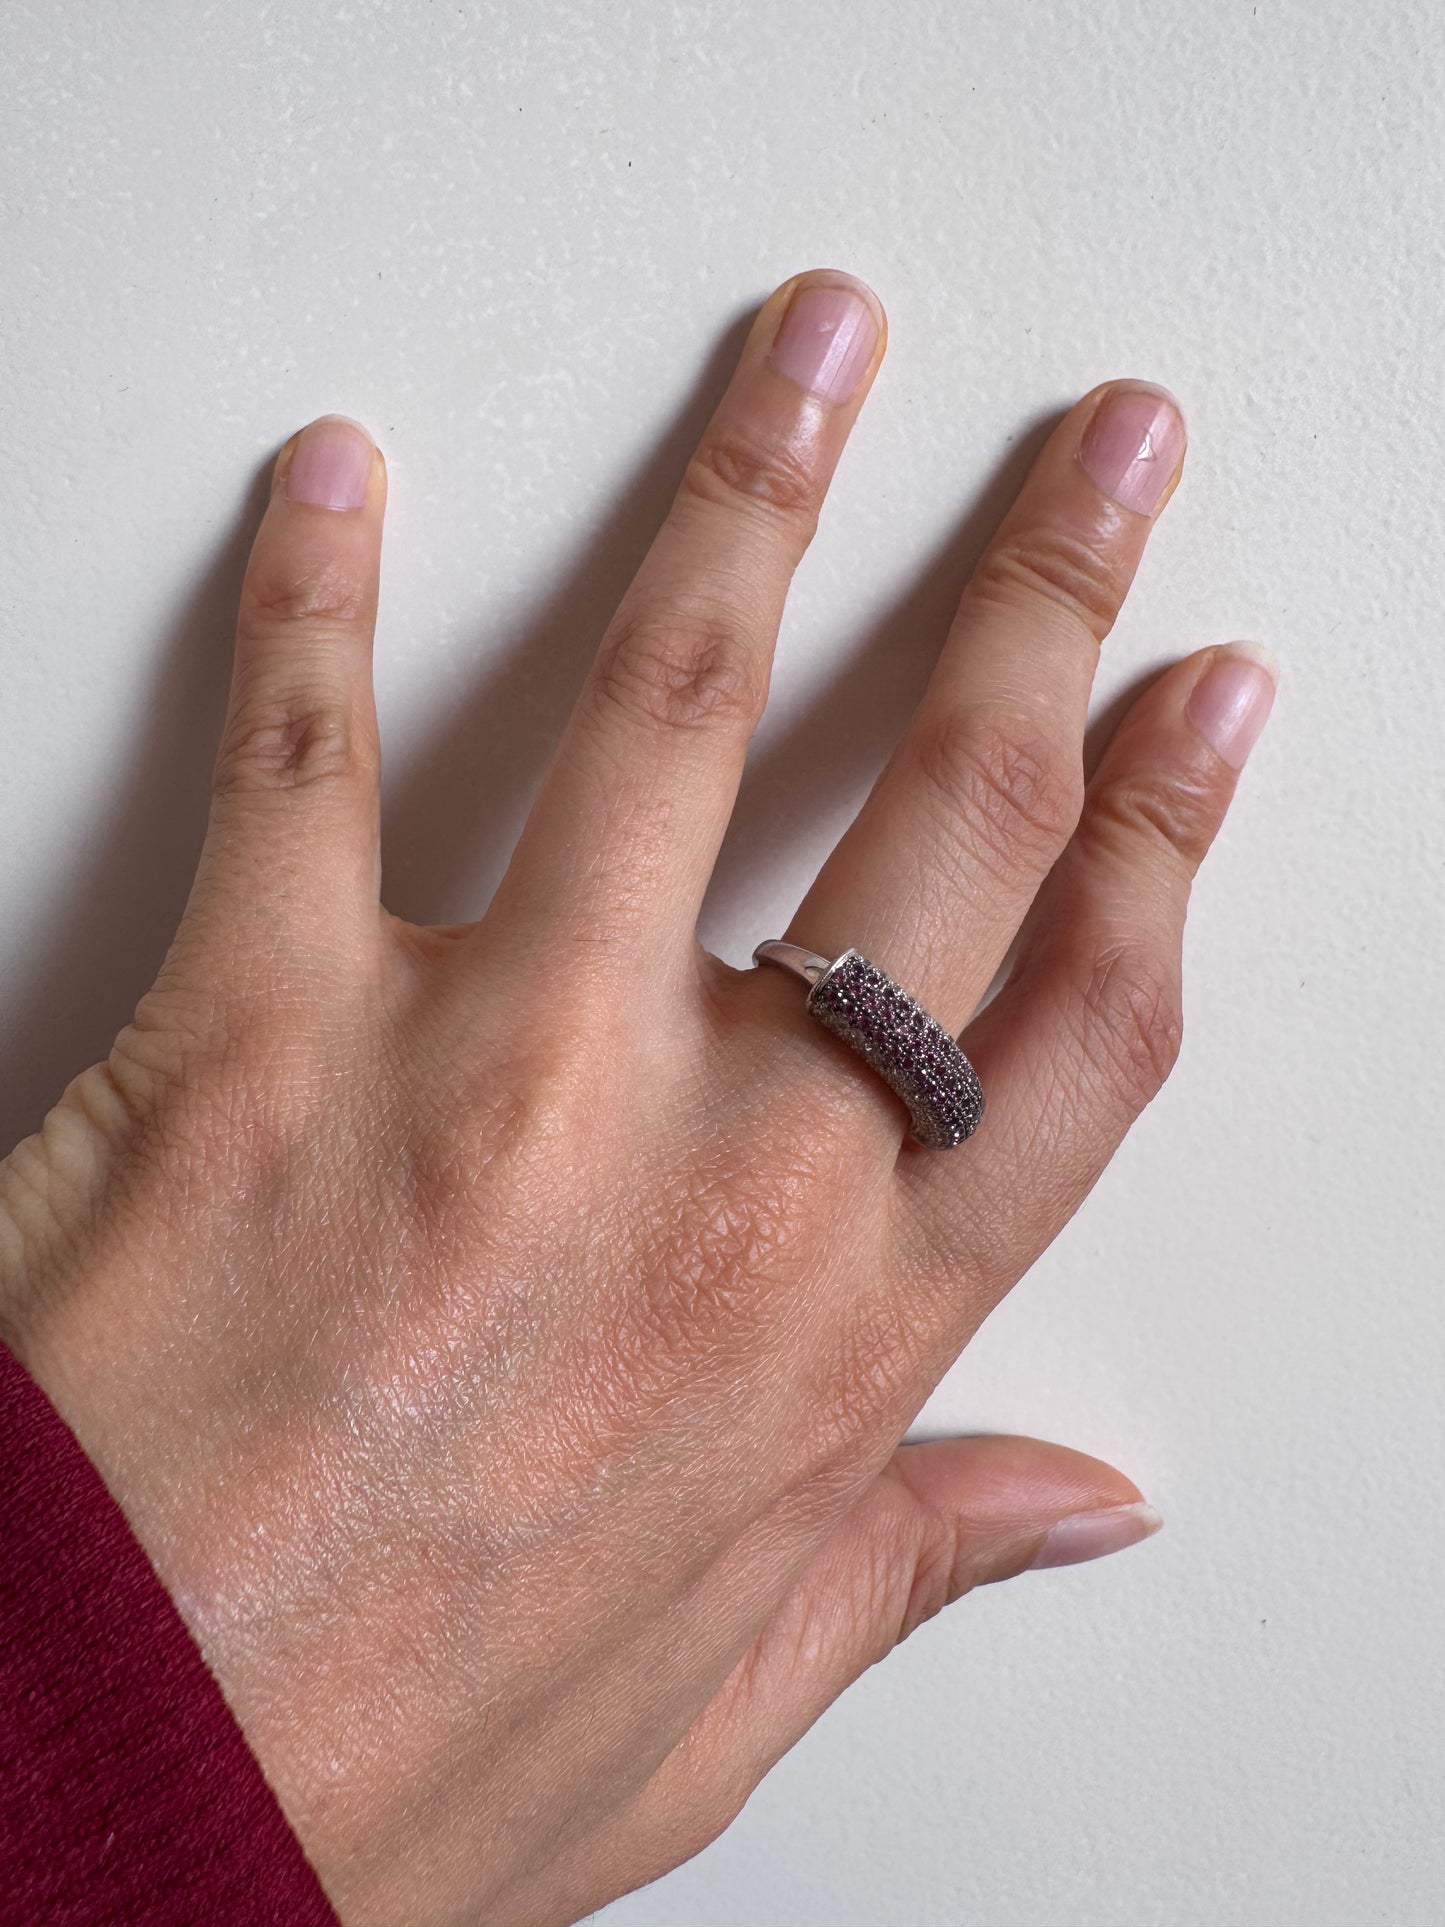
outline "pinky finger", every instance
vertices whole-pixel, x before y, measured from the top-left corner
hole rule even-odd
[[[1270,657],[1250,645],[1231,644],[1188,657],[1154,683],[1124,717],[1090,785],[1078,829],[1036,901],[1011,979],[966,1033],[965,1044],[990,1094],[989,1120],[977,1138],[967,1194],[989,1200],[988,1226],[962,1222],[968,1198],[939,1160],[904,1160],[916,1210],[910,1220],[936,1266],[961,1235],[998,1250],[999,1264],[981,1280],[985,1301],[969,1307],[971,1327],[1056,1235],[1097,1179],[1133,1120],[1158,1091],[1176,1059],[1182,1034],[1181,937],[1192,881],[1232,801],[1239,772],[1270,713],[1277,677]]]
[[[366,429],[346,418],[324,415],[288,442],[275,463],[270,500],[254,541],[241,592],[228,712],[218,753],[207,837],[176,955],[194,959],[190,974],[238,993],[242,984],[262,1007],[274,999],[279,982],[303,964],[329,1000],[337,978],[376,927],[379,859],[379,751],[371,665],[386,484],[385,463]]]

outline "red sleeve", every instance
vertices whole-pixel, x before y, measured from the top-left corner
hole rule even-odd
[[[38,1927],[336,1927],[336,1917],[188,1631],[101,1479],[49,1402],[4,1346],[0,1344],[0,1920]]]

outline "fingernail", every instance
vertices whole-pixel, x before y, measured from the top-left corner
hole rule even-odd
[[[872,306],[858,288],[842,285],[807,284],[795,291],[768,356],[773,367],[814,395],[833,404],[846,403],[855,392],[872,359],[879,336],[879,322]]]
[[[1183,454],[1186,438],[1182,415],[1171,397],[1157,390],[1120,389],[1106,396],[1086,429],[1077,455],[1081,465],[1099,489],[1125,508],[1150,516],[1159,504]]]
[[[1070,1515],[1057,1522],[1049,1531],[1029,1569],[1037,1570],[1085,1562],[1122,1550],[1152,1535],[1162,1527],[1162,1518],[1151,1505],[1140,1503]]]
[[[1275,697],[1278,671],[1273,656],[1253,644],[1234,644],[1219,653],[1192,690],[1185,707],[1186,717],[1216,752],[1234,770],[1242,769],[1270,714]]]
[[[361,425],[341,416],[327,416],[313,422],[300,432],[286,480],[286,499],[338,510],[361,508],[366,499],[372,468],[373,442]]]

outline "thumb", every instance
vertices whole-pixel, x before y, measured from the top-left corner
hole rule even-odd
[[[1024,1437],[984,1436],[905,1445],[834,1530],[721,1687],[651,1781],[631,1816],[629,1850],[635,1860],[656,1856],[658,1873],[700,1849],[724,1830],[761,1778],[852,1682],[946,1604],[975,1588],[1029,1570],[1082,1562],[1129,1546],[1157,1531],[1162,1521],[1123,1473],[1079,1451]]]
[[[765,1759],[758,1776],[790,1747],[844,1688],[944,1605],[981,1586],[1034,1569],[1082,1562],[1129,1546],[1157,1531],[1162,1521],[1124,1474],[1098,1460],[1062,1446],[1023,1437],[981,1436],[904,1445],[824,1544],[703,1717],[714,1710]]]
[[[945,1604],[978,1585],[1009,1578],[1021,1572],[1085,1562],[1129,1547],[1158,1531],[1164,1522],[1129,1479],[1106,1463],[1066,1447],[1024,1437],[984,1436],[901,1446],[879,1483],[901,1488],[893,1501],[934,1562],[933,1581],[921,1566],[903,1636]],[[878,1503],[870,1493],[863,1504]]]

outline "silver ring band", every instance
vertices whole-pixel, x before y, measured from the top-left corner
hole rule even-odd
[[[794,944],[773,940],[758,945],[753,954],[754,964],[770,963],[787,970],[809,985],[806,1009],[869,1064],[904,1103],[909,1113],[912,1136],[929,1148],[950,1148],[972,1135],[984,1114],[984,1094],[974,1069],[955,1038],[938,1024],[901,986],[851,948],[831,960]]]

